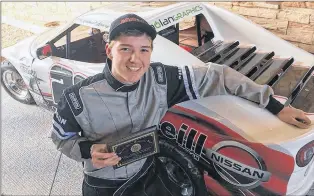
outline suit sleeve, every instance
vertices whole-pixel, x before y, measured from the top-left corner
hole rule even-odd
[[[183,83],[181,68],[174,66],[164,65],[165,71],[166,71],[167,85],[167,100],[168,106],[169,108],[174,105],[181,102],[189,100],[189,98],[186,92],[185,87]]]
[[[53,120],[51,136],[53,142],[56,146],[59,151],[60,151],[68,157],[77,161],[81,162],[91,157],[90,154],[90,148],[93,143],[89,141],[83,136],[83,132],[80,126],[76,120],[73,114],[66,98],[64,94],[63,94],[57,106],[57,110],[53,116]]]
[[[266,85],[261,85],[257,84],[253,81],[247,77],[240,73],[225,65],[221,65],[213,63],[209,63],[204,66],[183,66],[181,69],[184,88],[189,99],[195,99],[203,97],[219,95],[225,95],[229,94],[238,96],[251,101],[257,103],[260,107],[265,108],[274,114],[278,113],[282,110],[284,106],[278,101],[273,97],[274,92],[270,86]]]

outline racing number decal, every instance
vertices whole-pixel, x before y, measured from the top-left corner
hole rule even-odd
[[[83,80],[88,76],[86,76],[83,74],[77,73],[75,74],[74,75],[72,70],[63,66],[57,65],[56,65],[51,68],[50,73],[51,84],[53,103],[56,105],[59,101],[62,95],[64,89],[77,83],[82,80]]]
[[[182,148],[191,154],[196,160],[201,159],[204,164],[204,168],[212,180],[205,180],[209,191],[217,195],[286,195],[288,187],[288,183],[294,169],[294,159],[291,155],[284,153],[280,150],[273,149],[263,145],[262,143],[257,143],[246,140],[243,136],[239,135],[236,130],[231,129],[214,118],[202,114],[195,110],[188,109],[181,106],[174,106],[171,112],[167,112],[161,121],[159,127],[161,134],[170,140],[174,141]]]
[[[67,69],[63,67],[57,66],[53,66],[50,72],[51,82],[52,93],[53,101],[54,104],[57,104],[60,99],[64,89],[72,85],[73,85],[72,79],[73,75],[72,71]]]

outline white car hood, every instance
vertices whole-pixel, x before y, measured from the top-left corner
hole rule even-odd
[[[262,108],[260,108],[254,103],[235,96],[211,96],[204,99],[193,100],[193,103],[182,103],[180,106],[199,112],[207,116],[209,116],[224,124],[238,133],[249,141],[267,144],[280,144],[294,140],[296,140],[301,137],[305,137],[306,135],[313,134],[314,130],[314,125],[307,129],[303,129],[297,128],[282,121],[268,111]],[[308,116],[312,119],[312,123],[314,123],[314,115]]]

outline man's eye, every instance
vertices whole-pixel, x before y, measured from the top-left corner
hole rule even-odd
[[[122,51],[129,51],[131,49],[127,48],[121,48]]]
[[[149,50],[147,49],[141,49],[142,52],[149,52]]]

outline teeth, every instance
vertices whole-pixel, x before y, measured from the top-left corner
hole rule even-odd
[[[131,70],[133,71],[137,71],[141,68],[135,67],[127,67]]]

